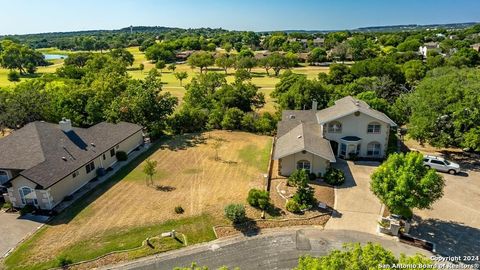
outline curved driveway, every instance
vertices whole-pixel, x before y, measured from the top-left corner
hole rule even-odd
[[[373,242],[378,243],[398,255],[402,253],[409,254],[421,253],[429,256],[428,252],[385,238],[361,232],[338,230],[302,229],[287,228],[268,232],[259,236],[249,237],[241,236],[233,238],[218,240],[145,258],[122,265],[108,267],[104,269],[116,269],[161,270],[166,269],[170,270],[178,266],[190,266],[192,262],[196,262],[198,266],[208,266],[210,270],[223,266],[227,266],[231,269],[238,267],[243,270],[254,269],[291,269],[296,266],[301,255],[309,254],[315,256],[326,255],[332,248],[341,249],[344,242],[358,242],[362,243]]]

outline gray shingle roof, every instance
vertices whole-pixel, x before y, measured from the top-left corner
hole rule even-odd
[[[383,113],[373,109],[366,103],[364,101],[356,99],[350,96],[348,96],[343,98],[336,101],[335,105],[319,111],[316,114],[317,119],[319,124],[323,124],[342,117],[349,115],[358,111],[365,114],[384,122],[389,124],[392,126],[397,126],[396,123]]]
[[[278,137],[275,147],[274,154],[274,159],[279,159],[298,152],[306,151],[326,159],[332,162],[336,161],[334,154],[331,148],[330,142],[322,137],[320,127],[318,124],[312,122],[308,123],[300,122],[293,128],[281,136]]]
[[[139,125],[123,122],[116,124],[103,122],[89,128],[74,128],[69,132],[63,132],[57,124],[36,121],[28,124],[24,127],[14,132],[5,138],[0,139],[0,168],[11,169],[22,169],[21,175],[43,187],[47,188],[86,164],[87,163],[142,129]]]

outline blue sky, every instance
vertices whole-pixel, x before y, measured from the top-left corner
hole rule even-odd
[[[304,29],[309,30],[333,30],[382,25],[446,23],[480,21],[480,0],[404,0],[400,1],[374,0],[316,0],[290,0],[238,0],[234,1],[192,0],[79,0],[0,0],[2,8],[0,16],[0,34],[15,34],[95,29],[116,29],[131,25],[168,26],[186,28],[209,27],[219,27],[232,30],[251,30],[255,31]]]

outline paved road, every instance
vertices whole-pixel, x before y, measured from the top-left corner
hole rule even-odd
[[[429,255],[426,251],[402,244],[391,239],[360,232],[339,230],[303,229],[294,229],[290,228],[267,233],[253,237],[238,237],[216,241],[149,257],[114,267],[111,266],[103,269],[118,269],[155,270],[172,269],[177,266],[190,266],[193,261],[202,266],[208,266],[211,270],[225,265],[231,268],[238,267],[243,270],[254,269],[290,269],[297,265],[299,256],[306,254],[317,256],[325,255],[333,248],[341,248],[344,242],[376,242],[398,254],[402,253],[409,254],[421,253]]]
[[[26,215],[26,217],[21,217],[17,214],[6,213],[4,212],[0,212],[0,258],[11,249],[15,247],[20,241],[30,234],[36,231],[38,227],[42,225],[49,217]]]
[[[378,219],[381,214],[381,203],[377,198],[370,190],[370,176],[373,171],[380,163],[374,162],[359,162],[345,161],[338,159],[334,166],[345,172],[346,179],[344,184],[336,188],[335,193],[335,205],[334,207],[336,211],[332,217],[326,225],[325,229],[355,230],[375,234]]]

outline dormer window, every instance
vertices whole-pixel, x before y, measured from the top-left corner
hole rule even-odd
[[[328,124],[328,132],[331,133],[341,133],[342,131],[342,125],[341,123],[337,121],[333,121]]]
[[[380,124],[376,122],[371,122],[373,123],[369,123],[367,129],[367,133],[372,134],[379,134],[381,131],[381,126]]]

